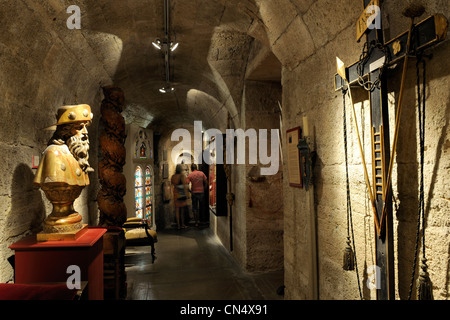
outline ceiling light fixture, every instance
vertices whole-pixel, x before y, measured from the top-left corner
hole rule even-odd
[[[169,84],[169,86],[161,88],[158,90],[162,93],[169,93],[175,91],[175,89],[171,86]]]
[[[179,45],[179,43],[178,42],[174,43],[175,42],[170,42],[170,45],[168,46],[168,43],[166,39],[165,38],[162,42],[160,39],[156,39],[156,40],[152,42],[152,44],[155,48],[159,50],[164,49],[164,53],[165,51],[166,53],[167,47],[169,47],[170,51],[175,51]]]
[[[159,50],[160,50],[162,49],[161,42],[159,39],[156,39],[153,43],[152,41],[152,45]]]
[[[164,39],[156,39],[151,43],[155,48],[162,51],[164,55],[165,70],[166,76],[166,86],[159,89],[160,93],[170,93],[176,90],[170,85],[170,53],[176,50],[179,45],[179,42],[171,42],[169,34],[169,22],[170,14],[169,10],[170,10],[169,0],[164,0],[164,32],[165,34]]]
[[[176,50],[179,44],[178,42],[176,43],[171,42],[170,49],[172,52]]]

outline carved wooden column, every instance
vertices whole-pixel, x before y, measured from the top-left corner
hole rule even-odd
[[[126,179],[122,172],[126,157],[126,151],[124,144],[126,138],[125,129],[125,121],[121,113],[123,109],[124,97],[122,89],[113,86],[103,87],[104,99],[101,105],[101,126],[103,129],[100,135],[100,146],[102,159],[99,162],[98,173],[101,186],[97,196],[98,206],[100,212],[99,225],[106,227],[109,231],[103,236],[104,256],[104,296],[106,300],[114,300],[125,299],[126,295],[126,277],[124,261],[125,251],[125,238],[124,231],[121,227],[127,218],[127,210],[123,200],[126,190]]]
[[[101,152],[103,157],[99,163],[98,171],[101,188],[98,193],[97,199],[100,212],[100,217],[99,224],[103,226],[117,226],[121,227],[126,220],[127,216],[127,211],[123,199],[126,192],[126,179],[122,172],[126,157],[126,150],[124,144],[126,136],[125,133],[125,121],[121,113],[123,109],[124,97],[122,89],[110,86],[102,88],[105,97],[101,106],[101,122],[104,129],[100,136],[100,144]]]

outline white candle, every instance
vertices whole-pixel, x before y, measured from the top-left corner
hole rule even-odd
[[[308,117],[304,116],[306,117],[303,117],[303,135],[304,137],[308,137],[309,135],[309,130]]]

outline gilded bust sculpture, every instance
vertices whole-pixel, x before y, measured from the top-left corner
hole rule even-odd
[[[56,130],[43,153],[34,181],[44,192],[53,205],[53,210],[49,216],[44,221],[43,233],[49,234],[56,233],[66,233],[75,232],[83,228],[82,219],[81,215],[74,210],[73,203],[78,197],[85,186],[89,185],[89,180],[88,173],[95,171],[89,165],[88,160],[89,142],[87,128],[90,124],[93,117],[90,106],[85,104],[79,105],[59,107],[56,116],[58,122],[49,128],[54,129],[56,125]]]

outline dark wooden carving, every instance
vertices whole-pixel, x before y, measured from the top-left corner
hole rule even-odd
[[[121,113],[123,109],[124,99],[124,95],[122,89],[113,86],[103,87],[103,92],[105,97],[101,106],[101,120],[104,130],[100,136],[100,146],[103,157],[99,163],[98,167],[98,171],[101,188],[98,193],[97,198],[100,214],[99,225],[104,226],[116,226],[121,227],[126,220],[127,216],[127,210],[123,200],[126,190],[126,179],[122,172],[126,156],[126,150],[124,146],[126,137],[125,130],[125,121]]]

